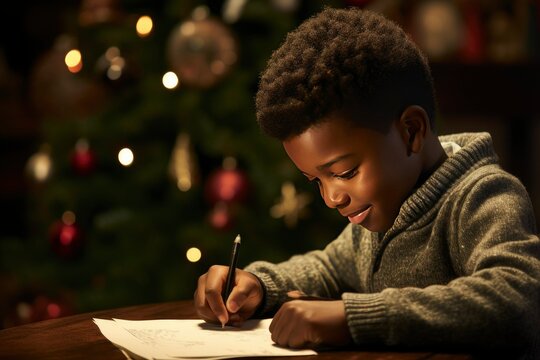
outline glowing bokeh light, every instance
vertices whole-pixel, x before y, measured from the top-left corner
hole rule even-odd
[[[70,211],[65,211],[62,216],[62,222],[67,225],[72,225],[74,224],[76,220],[76,216],[74,212]]]
[[[136,24],[136,30],[138,34],[140,37],[144,37],[148,36],[151,32],[153,27],[153,22],[151,18],[151,17],[144,15],[146,16],[141,16],[138,20]]]
[[[191,247],[193,248],[188,249],[186,253],[186,258],[187,256],[188,261],[193,262],[197,262],[201,259],[202,255],[201,251],[197,248],[195,247]]]
[[[82,56],[79,50],[75,49],[72,49],[66,54],[65,59],[65,63],[67,67],[70,72],[75,73],[79,72],[82,68]]]
[[[134,159],[134,155],[131,149],[127,148],[124,148],[119,151],[118,156],[118,160],[120,164],[126,167],[130,166],[133,163]]]
[[[179,80],[177,76],[174,72],[170,71],[163,75],[162,82],[164,87],[168,89],[173,89],[177,87],[179,82]]]

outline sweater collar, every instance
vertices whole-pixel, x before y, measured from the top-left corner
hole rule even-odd
[[[441,142],[454,142],[461,147],[460,151],[448,157],[444,163],[404,202],[393,225],[384,236],[387,237],[405,228],[423,216],[431,210],[434,209],[436,204],[451,187],[463,176],[476,168],[490,164],[497,164],[498,158],[494,150],[492,140],[489,133],[483,133],[464,133],[442,136],[438,137]]]

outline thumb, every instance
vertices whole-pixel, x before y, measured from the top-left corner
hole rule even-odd
[[[226,303],[227,310],[231,313],[235,313],[244,306],[248,296],[243,292],[236,287],[234,287]]]

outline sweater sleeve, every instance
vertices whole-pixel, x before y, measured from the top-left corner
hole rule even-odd
[[[521,183],[510,174],[486,176],[462,188],[456,195],[447,200],[452,202],[449,213],[448,245],[450,255],[459,277],[444,285],[433,285],[422,288],[409,287],[401,288],[389,288],[374,294],[343,293],[349,327],[354,340],[359,344],[374,343],[415,347],[450,346],[455,350],[460,347],[482,351],[505,349],[530,349],[537,345],[540,332],[540,241],[536,235],[535,222],[529,197]]]
[[[263,314],[275,311],[283,302],[287,301],[287,292],[293,290],[299,290],[306,294],[338,299],[342,292],[346,290],[351,290],[357,276],[355,264],[355,253],[352,236],[352,228],[350,223],[336,239],[327,245],[324,250],[315,250],[302,255],[295,255],[288,260],[277,264],[270,263],[265,261],[258,261],[248,265],[244,270],[251,272],[258,277],[265,289],[264,308],[259,312]],[[350,265],[343,268],[343,264]]]

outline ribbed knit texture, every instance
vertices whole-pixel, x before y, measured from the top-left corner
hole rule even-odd
[[[416,349],[447,348],[490,354],[494,352],[507,358],[539,359],[540,328],[540,241],[536,235],[535,218],[528,195],[521,182],[498,166],[490,135],[486,133],[466,133],[440,137],[441,142],[455,142],[462,148],[450,157],[404,202],[392,227],[384,234],[370,232],[358,226],[349,224],[338,237],[323,249],[296,256],[282,263],[256,262],[245,268],[259,277],[267,290],[263,313],[272,314],[286,299],[286,292],[291,290],[343,300],[350,332],[355,342],[360,345],[381,345],[407,347]]]

